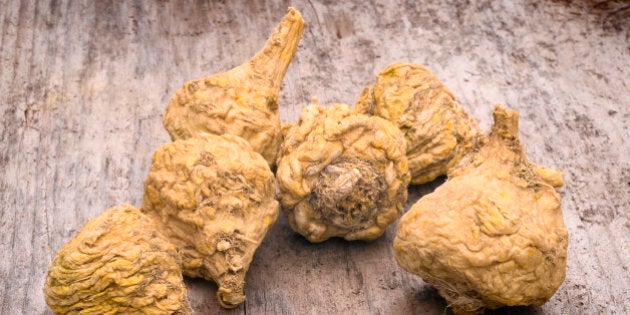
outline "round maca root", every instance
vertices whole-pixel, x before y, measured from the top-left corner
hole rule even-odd
[[[57,314],[112,314],[116,313],[135,314],[191,314],[181,273],[179,268],[180,260],[175,248],[157,229],[152,221],[131,205],[121,205],[107,210],[98,217],[87,222],[72,240],[62,246],[56,255],[49,268],[44,288],[45,299],[50,308]]]
[[[217,297],[222,307],[232,308],[243,302],[245,298],[243,291],[245,276],[255,252],[271,225],[276,221],[279,209],[275,194],[275,179],[265,159],[253,150],[245,140],[231,135],[202,134],[196,137],[165,144],[154,153],[151,166],[145,181],[145,190],[141,210],[156,221],[159,228],[177,248],[182,258],[182,270],[184,275],[212,280],[218,284]]]
[[[261,153],[271,166],[275,160],[282,139],[278,107],[278,95],[284,75],[296,51],[304,26],[304,22],[299,12],[293,8],[289,8],[287,13],[264,46],[257,54],[245,63],[226,72],[216,74],[200,79],[186,82],[170,99],[163,117],[163,124],[173,140],[189,138],[202,132],[217,134],[230,134],[240,136],[249,142],[255,151]]]
[[[353,110],[359,113],[379,116],[392,122],[402,130],[406,138],[408,160],[412,184],[426,183],[446,174],[481,138],[477,123],[466,113],[447,88],[429,71],[420,65],[407,63],[393,63],[379,72],[374,85],[365,89],[359,97]]]
[[[402,268],[421,277],[427,282],[433,284],[457,314],[469,314],[482,313],[485,308],[519,305],[541,305],[551,297],[564,280],[565,276],[568,234],[563,222],[560,206],[560,198],[553,188],[562,184],[561,175],[558,171],[544,170],[526,160],[518,139],[518,116],[516,112],[497,106],[494,111],[494,124],[486,143],[464,158],[449,174],[449,179],[432,193],[421,198],[400,220],[394,244],[395,257]]]
[[[288,129],[279,158],[277,174],[279,186],[279,200],[292,228],[312,242],[322,242],[331,237],[342,237],[348,240],[373,240],[382,235],[386,227],[397,219],[406,201],[409,176],[404,140],[401,131],[386,120],[372,116],[353,114],[346,104],[336,104],[326,108],[316,105],[309,105],[302,112],[298,123]]]

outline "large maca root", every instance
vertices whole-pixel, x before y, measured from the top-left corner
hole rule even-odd
[[[298,123],[287,129],[279,158],[277,174],[279,186],[279,200],[292,228],[312,242],[322,242],[331,237],[342,237],[348,240],[373,240],[382,235],[386,227],[397,219],[407,198],[407,189],[409,174],[405,151],[404,139],[399,129],[389,122],[378,117],[356,114],[352,113],[348,105],[336,104],[325,108],[312,103],[303,110]]]
[[[98,217],[87,222],[72,240],[61,246],[49,268],[44,288],[45,299],[50,308],[57,314],[191,314],[181,272],[179,268],[180,260],[175,248],[157,229],[152,221],[131,205],[121,205],[107,210]]]
[[[448,180],[432,193],[423,197],[401,218],[394,242],[395,258],[403,269],[421,276],[425,281],[434,285],[457,314],[470,314],[481,313],[486,308],[492,309],[504,306],[543,304],[553,295],[565,278],[568,234],[563,222],[560,206],[560,198],[552,186],[562,185],[559,171],[545,170],[527,161],[518,139],[518,112],[497,106],[494,111],[494,124],[485,144],[464,158],[448,175]]]
[[[430,71],[418,64],[404,63],[393,63],[379,72],[374,85],[364,89],[352,110],[359,113],[379,116],[397,125],[404,133],[407,146],[407,154],[412,184],[421,184],[434,180],[439,176],[444,175],[482,138],[475,120],[466,113],[450,92]]]
[[[279,211],[278,202],[275,198],[275,178],[267,163],[260,154],[256,153],[246,141],[239,137],[231,135],[200,134],[196,137],[165,144],[154,153],[151,166],[145,181],[145,189],[141,210],[156,221],[159,228],[177,248],[182,258],[182,270],[185,276],[202,278],[215,281],[218,285],[217,299],[224,308],[234,308],[245,300],[243,289],[246,274],[255,252],[271,225],[276,221]]]
[[[189,138],[202,132],[217,134],[232,134],[243,138],[272,165],[276,158],[282,139],[278,107],[278,95],[284,75],[296,51],[304,26],[304,22],[299,12],[293,8],[289,8],[287,13],[264,46],[257,54],[245,63],[226,72],[216,74],[200,79],[186,82],[170,99],[163,117],[163,124],[173,140]]]

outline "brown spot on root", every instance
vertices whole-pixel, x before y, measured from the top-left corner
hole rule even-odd
[[[355,158],[344,158],[327,166],[317,179],[311,194],[310,203],[313,209],[318,212],[331,223],[342,228],[360,229],[370,225],[378,210],[377,203],[383,196],[386,186],[383,178],[376,168],[367,161]]]

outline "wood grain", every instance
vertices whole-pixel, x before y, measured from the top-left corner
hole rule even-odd
[[[282,121],[294,121],[312,96],[324,103],[353,102],[363,86],[373,83],[374,73],[393,61],[419,62],[434,71],[485,129],[489,126],[493,104],[501,103],[521,112],[521,138],[531,161],[564,171],[566,185],[562,190],[564,219],[570,234],[567,278],[553,298],[544,306],[500,309],[492,314],[630,314],[630,122],[630,83],[629,10],[623,1],[544,1],[514,1],[504,4],[494,1],[147,1],[0,1],[0,270],[0,314],[50,314],[41,291],[47,268],[57,249],[87,220],[107,208],[125,202],[139,205],[152,151],[169,139],[160,122],[168,98],[185,81],[234,67],[256,52],[290,5],[299,8],[308,24],[295,58],[285,77],[279,101]],[[247,302],[232,312],[219,309],[215,299],[216,285],[206,281],[187,279],[192,306],[197,314],[442,314],[447,306],[431,287],[397,267],[390,247],[396,227],[390,227],[385,236],[372,243],[333,241],[313,245],[291,231],[282,217],[262,244],[247,275]],[[440,181],[411,189],[409,204],[439,185]]]

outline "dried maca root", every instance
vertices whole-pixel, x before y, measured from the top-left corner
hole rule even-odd
[[[175,248],[157,229],[153,222],[137,209],[129,205],[121,205],[109,209],[99,216],[89,221],[82,227],[74,238],[60,248],[49,268],[44,288],[45,299],[50,308],[57,314],[191,314],[180,268],[180,258]]]
[[[426,183],[446,174],[481,138],[477,122],[466,113],[447,88],[428,70],[420,65],[408,63],[394,63],[380,71],[373,86],[365,88],[359,97],[353,110],[359,113],[379,116],[396,124],[404,133],[407,146],[407,154],[412,184]]]
[[[432,193],[421,198],[400,220],[394,243],[395,256],[398,263],[403,269],[420,276],[427,282],[433,284],[457,314],[469,314],[482,313],[485,308],[495,309],[503,306],[543,304],[553,295],[565,278],[568,233],[563,222],[560,206],[560,198],[553,188],[562,184],[560,171],[545,170],[527,161],[518,139],[518,112],[497,106],[494,111],[494,123],[486,143],[467,156],[449,173],[447,181]]]
[[[264,158],[253,150],[244,139],[231,135],[222,135],[202,134],[196,137],[165,144],[154,153],[151,166],[145,181],[145,190],[141,210],[156,221],[159,228],[177,248],[182,258],[182,270],[185,276],[202,278],[215,281],[218,285],[217,299],[224,308],[233,308],[245,300],[243,289],[246,274],[255,252],[270,227],[277,219],[279,208],[275,195],[275,178]]]
[[[296,51],[304,26],[304,22],[298,10],[289,7],[288,12],[261,50],[247,62],[226,72],[219,73],[200,79],[186,82],[170,99],[163,117],[163,124],[173,140],[189,138],[202,132],[217,134],[233,134],[243,138],[272,165],[275,160],[282,139],[278,106],[278,95],[284,75]]]
[[[353,114],[347,104],[336,104],[326,108],[316,105],[309,105],[302,111],[298,123],[288,129],[280,154],[277,173],[280,202],[292,228],[312,242],[321,242],[331,237],[342,237],[348,240],[372,240],[381,236],[386,227],[397,219],[406,201],[409,176],[403,135],[392,123],[378,117],[357,114]]]

